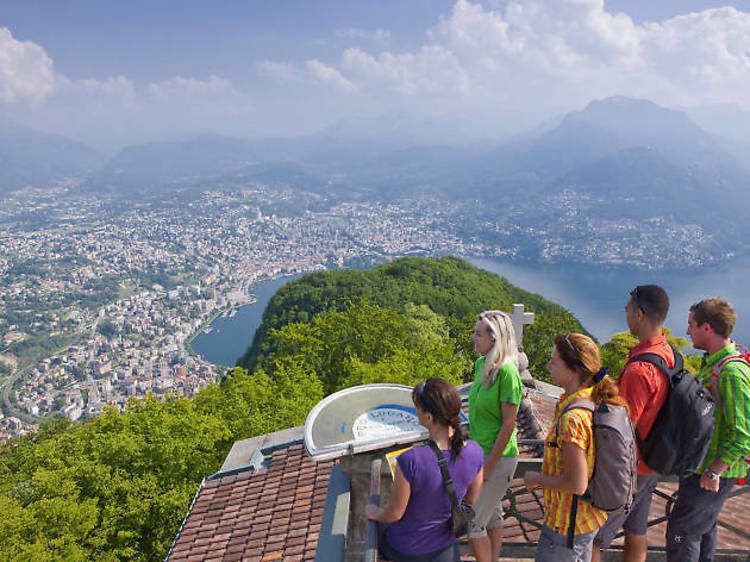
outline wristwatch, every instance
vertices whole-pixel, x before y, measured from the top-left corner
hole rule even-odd
[[[714,480],[719,480],[720,476],[720,474],[710,469],[705,469],[704,473],[709,479]]]

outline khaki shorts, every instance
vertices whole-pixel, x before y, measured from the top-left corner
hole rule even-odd
[[[491,476],[483,482],[480,498],[474,506],[475,514],[468,536],[470,539],[483,537],[487,535],[487,529],[501,526],[503,522],[501,501],[507,491],[516,469],[518,462],[518,456],[512,457],[501,457],[495,466]]]

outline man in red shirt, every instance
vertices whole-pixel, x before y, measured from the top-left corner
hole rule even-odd
[[[631,334],[638,338],[639,343],[630,350],[628,359],[617,381],[621,394],[628,403],[630,416],[639,436],[643,439],[647,436],[668,394],[669,386],[666,374],[652,364],[634,360],[637,356],[647,353],[654,353],[662,357],[670,368],[675,364],[674,354],[663,333],[663,324],[669,308],[669,300],[665,291],[657,285],[639,285],[631,292],[625,308],[627,323]],[[635,499],[629,514],[612,514],[600,529],[594,541],[592,561],[598,562],[601,558],[601,549],[607,548],[621,527],[625,530],[624,562],[642,562],[646,560],[647,550],[646,532],[652,494],[660,475],[653,472],[644,462],[639,452],[639,460],[637,469],[638,481]]]

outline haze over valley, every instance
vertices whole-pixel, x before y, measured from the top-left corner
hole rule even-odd
[[[194,4],[184,9],[221,29],[199,54],[192,48],[193,26],[161,6],[155,7],[153,29],[170,31],[174,52],[157,32],[124,50],[117,33],[142,33],[121,8],[86,7],[98,27],[90,27],[50,4],[58,25],[53,33],[27,11],[0,10],[0,89],[0,377],[5,417],[0,420],[0,436],[20,435],[50,414],[76,419],[98,415],[108,403],[123,410],[129,397],[176,392],[190,397],[224,371],[191,353],[190,343],[216,317],[252,300],[252,285],[260,280],[319,270],[371,266],[403,256],[493,257],[522,264],[684,274],[724,267],[749,254],[750,227],[741,212],[750,183],[750,103],[747,59],[750,15],[735,7],[712,8],[699,2],[664,7],[618,2],[458,2],[412,2],[407,8],[387,1],[375,7],[347,3],[318,21],[300,5],[298,14],[267,7],[248,25],[248,5],[230,2],[222,12]],[[698,51],[688,39],[699,34],[707,39]],[[737,54],[734,67],[721,57],[726,51]]]

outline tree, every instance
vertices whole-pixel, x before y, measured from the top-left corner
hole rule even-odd
[[[115,336],[118,332],[117,326],[108,319],[100,319],[97,325],[97,331],[103,336],[108,339],[110,339]]]
[[[629,332],[618,332],[609,341],[600,346],[600,353],[602,365],[608,368],[610,375],[614,378],[618,377],[628,359],[630,349],[638,344],[638,339]],[[699,366],[700,358],[694,354],[685,354],[691,346],[685,338],[673,336],[670,330],[666,326],[663,330],[668,342],[685,356],[685,364],[688,369],[695,373]]]

